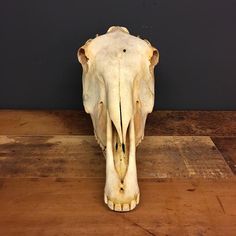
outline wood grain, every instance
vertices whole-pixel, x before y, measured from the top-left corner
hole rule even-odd
[[[39,135],[72,134],[89,135],[93,135],[92,123],[89,115],[84,112],[80,111],[66,110],[0,110],[0,134],[9,135],[9,134],[18,135]]]
[[[162,236],[167,235],[174,236],[197,235],[201,236],[214,235],[224,235],[231,236],[236,235],[236,203],[235,199],[236,193],[236,180],[227,181],[219,180],[213,182],[204,180],[187,181],[173,181],[155,182],[148,180],[139,181],[142,195],[140,204],[134,211],[127,213],[118,213],[110,211],[103,202],[103,193],[104,181],[99,179],[38,178],[26,179],[5,178],[7,179],[1,179],[0,198],[1,207],[0,214],[0,235],[9,236],[31,236],[38,235],[42,236],[55,235],[138,235],[155,235]]]
[[[105,178],[105,160],[101,150],[93,136],[63,135],[56,135],[54,136],[0,136],[0,177],[82,177],[90,177]],[[209,137],[203,136],[147,136],[142,143],[138,146],[137,155],[138,177],[143,178],[228,178],[232,176],[232,172],[215,146]]]
[[[45,135],[68,134],[93,135],[93,130],[91,120],[88,114],[84,112],[75,110],[0,110],[0,134],[5,135]],[[184,136],[182,135],[193,136],[236,136],[236,111],[155,111],[148,116],[145,132],[145,135],[177,135]]]
[[[236,149],[236,111],[158,111],[151,114],[148,118],[146,129],[146,137],[137,150],[137,160],[141,198],[140,204],[134,211],[127,213],[111,212],[103,202],[103,192],[105,181],[105,161],[100,150],[93,136],[93,132],[90,118],[85,112],[66,110],[0,110],[0,235],[11,236],[106,235],[130,235],[187,236],[191,235],[206,236],[236,235],[236,179],[226,163],[235,171]]]
[[[148,135],[177,135],[184,136],[182,135],[193,136],[236,136],[236,111],[159,111],[155,111],[148,116],[148,121],[146,133]]]
[[[212,137],[212,139],[214,143],[230,167],[232,171],[236,174],[236,137]]]

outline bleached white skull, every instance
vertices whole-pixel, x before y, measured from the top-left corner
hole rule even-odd
[[[106,181],[104,193],[104,199],[109,208],[116,211],[128,211],[134,209],[139,202],[140,195],[137,178],[136,161],[135,155],[136,147],[143,138],[145,125],[147,114],[152,111],[154,104],[154,68],[159,59],[159,54],[157,49],[153,47],[147,40],[143,40],[138,37],[130,35],[128,30],[124,27],[113,26],[109,28],[106,34],[97,37],[89,40],[78,51],[78,58],[83,68],[83,102],[85,111],[91,115],[95,136],[103,151],[106,158]]]

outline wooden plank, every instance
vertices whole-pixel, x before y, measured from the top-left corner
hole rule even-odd
[[[68,134],[91,135],[93,134],[93,130],[91,121],[89,115],[81,111],[73,110],[0,110],[0,134],[5,135],[45,135]],[[236,111],[155,111],[148,116],[145,132],[146,135],[180,135],[194,136],[236,136]]]
[[[137,160],[138,170],[142,176],[139,177],[160,178],[227,178],[232,176],[232,172],[210,138],[206,136],[147,136],[137,149]]]
[[[146,133],[149,135],[177,135],[184,136],[182,135],[193,136],[236,136],[236,111],[160,111],[149,114],[151,115],[148,118],[148,123]]]
[[[92,123],[89,115],[84,112],[79,111],[67,110],[0,110],[0,134],[7,135],[11,134],[14,135],[43,135],[66,134],[93,135]]]
[[[29,111],[1,110],[0,115],[0,143],[0,176],[6,178],[0,178],[0,235],[25,235],[126,235],[213,235],[236,235],[236,180],[218,150],[222,152],[226,160],[235,160],[235,137],[223,139],[212,137],[218,149],[209,137],[187,137],[189,135],[236,136],[235,112],[155,112],[149,117],[146,131],[146,135],[168,135],[164,137],[146,137],[137,150],[137,157],[141,200],[140,204],[133,212],[125,213],[110,212],[103,202],[104,177],[105,173],[105,161],[100,150],[93,137],[85,136],[77,136],[76,134],[92,134],[92,128],[89,116],[80,111]],[[186,137],[168,137],[173,134],[178,135],[188,135]],[[75,134],[66,136],[53,134]]]
[[[212,139],[214,143],[225,159],[227,163],[230,167],[234,174],[236,174],[236,137],[212,137]]]
[[[139,181],[142,195],[140,204],[134,211],[127,213],[119,213],[110,211],[103,202],[103,196],[104,180],[98,179],[37,178],[27,179],[4,178],[0,180],[1,185],[0,192],[0,235],[8,236],[61,235],[156,235],[161,236],[168,235],[178,236],[197,235],[206,236],[210,235],[215,236],[225,235],[230,236],[236,235],[236,196],[235,179],[227,180],[208,181],[204,180],[155,182],[148,180]]]
[[[90,177],[105,178],[105,161],[100,148],[92,136],[61,135],[51,136],[12,136],[0,136],[0,177],[82,177]],[[140,178],[227,178],[232,177],[232,172],[210,138],[205,136],[147,136],[137,149],[137,158],[138,174]]]

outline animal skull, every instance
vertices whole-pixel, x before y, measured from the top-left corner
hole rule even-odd
[[[159,54],[157,49],[153,47],[147,40],[143,40],[138,37],[130,35],[128,30],[124,27],[111,26],[105,34],[89,40],[78,51],[78,59],[83,68],[83,102],[85,111],[91,115],[95,136],[103,151],[106,158],[106,181],[104,193],[104,200],[110,209],[117,211],[128,211],[134,209],[139,202],[140,193],[137,179],[136,160],[135,156],[136,146],[140,143],[143,138],[145,125],[147,114],[152,111],[154,104],[154,68],[159,60]]]

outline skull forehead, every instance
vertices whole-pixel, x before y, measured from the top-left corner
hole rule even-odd
[[[139,54],[130,53],[126,51],[127,52],[123,52],[123,50],[113,50],[115,51],[107,52],[108,51],[101,52],[97,54],[94,60],[94,62],[96,65],[96,70],[104,75],[111,76],[109,75],[115,76],[113,75],[117,74],[117,76],[121,76],[121,74],[126,74],[126,76],[130,75],[130,76],[134,75],[144,68],[146,63],[148,69],[148,65],[149,61],[144,59],[144,57]]]
[[[117,31],[105,34],[98,37],[89,42],[87,49],[89,60],[92,65],[92,63],[96,64],[97,72],[103,73],[108,75],[118,73],[117,69],[121,69],[127,75],[133,76],[141,70],[143,70],[145,65],[148,70],[149,63],[149,59],[152,54],[152,47],[148,43],[141,39],[121,31]]]
[[[92,59],[97,56],[102,57],[106,60],[110,60],[112,58],[118,58],[125,54],[128,58],[133,59],[132,57],[136,58],[137,61],[138,57],[139,56],[149,58],[152,54],[152,48],[148,43],[141,39],[121,31],[114,31],[97,37],[89,42],[88,47],[88,52],[90,59]]]

